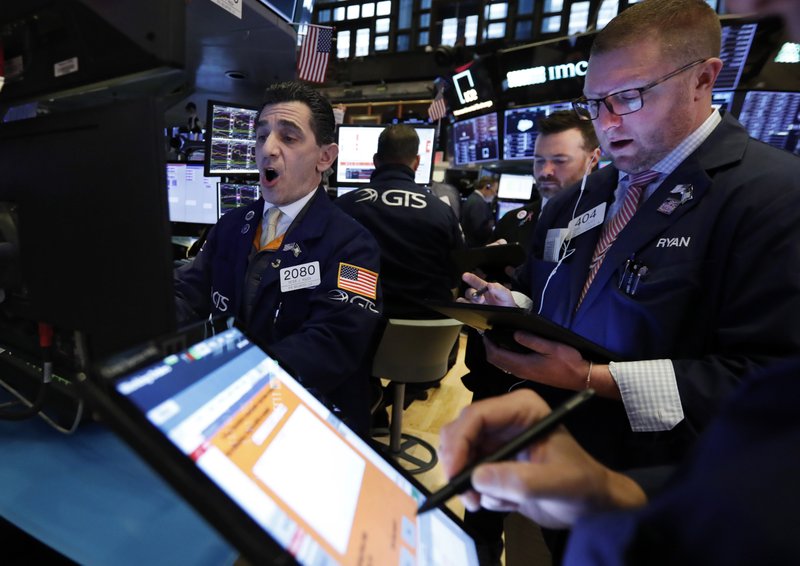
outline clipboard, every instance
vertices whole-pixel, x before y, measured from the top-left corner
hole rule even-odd
[[[482,304],[473,304],[450,301],[442,301],[426,300],[421,304],[443,315],[458,320],[471,327],[484,333],[486,337],[499,346],[510,350],[524,353],[531,351],[516,342],[513,337],[513,333],[518,330],[526,331],[546,339],[566,344],[578,350],[585,359],[598,363],[623,360],[621,356],[546,318],[534,313],[529,313],[525,309]]]

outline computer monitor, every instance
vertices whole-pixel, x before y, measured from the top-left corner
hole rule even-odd
[[[339,152],[336,164],[336,184],[350,186],[361,183],[369,183],[371,175],[375,168],[373,161],[373,155],[377,152],[378,138],[387,125],[341,125],[337,128]],[[415,175],[415,183],[428,186],[431,182],[435,142],[435,127],[426,125],[408,124],[415,129],[420,138],[419,149],[420,162]]]
[[[720,57],[723,61],[723,67],[715,83],[715,89],[730,90],[738,88],[747,59],[756,34],[758,24],[754,22],[732,22],[721,26],[721,48]]]
[[[219,196],[218,208],[220,217],[231,210],[242,206],[246,206],[258,199],[260,195],[260,187],[258,183],[252,184],[223,182],[219,186],[218,196]]]
[[[509,108],[504,111],[504,133],[503,160],[533,160],[535,140],[538,135],[537,120],[559,110],[573,110],[570,101],[547,104],[513,108]]]
[[[220,175],[241,175],[258,176],[258,169],[255,157],[255,126],[258,118],[259,108],[209,99],[207,107],[208,125],[206,133],[205,170],[207,176]]]
[[[456,166],[484,162],[499,160],[499,136],[497,118],[497,113],[490,113],[453,123],[454,162]]]
[[[748,131],[750,135],[773,146],[795,153],[800,155],[800,92],[749,91],[745,95],[738,119]]]
[[[505,214],[514,209],[522,207],[525,203],[518,201],[500,200],[500,198],[497,202],[496,211],[496,220],[499,221]]]
[[[534,179],[533,175],[503,173],[500,177],[498,188],[498,199],[526,201],[530,200],[533,192]]]
[[[362,187],[356,186],[337,186],[336,189],[336,194],[337,198],[342,196],[354,190],[361,188]]]
[[[208,177],[204,175],[204,163],[184,162],[170,162],[166,167],[168,197],[170,221],[201,224],[215,224],[218,218],[218,186],[220,181],[220,177]]]
[[[0,255],[0,286],[7,296],[0,306],[0,340],[6,349],[38,355],[36,323],[43,322],[54,327],[56,364],[77,369],[94,360],[174,329],[175,321],[172,281],[172,254],[167,202],[163,137],[163,109],[155,100],[143,99],[100,107],[60,113],[0,125],[0,240],[6,253]]]

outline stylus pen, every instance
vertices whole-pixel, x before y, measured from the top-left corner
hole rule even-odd
[[[457,475],[441,489],[431,494],[418,509],[418,515],[441,505],[451,498],[472,488],[471,481],[472,474],[477,467],[481,465],[510,459],[523,449],[541,439],[564,420],[571,413],[594,395],[595,391],[591,389],[585,389],[575,395],[554,410],[543,419],[534,424],[492,454],[468,466]]]

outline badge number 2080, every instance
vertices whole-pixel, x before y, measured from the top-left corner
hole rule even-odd
[[[288,267],[281,269],[279,273],[281,292],[286,292],[318,286],[321,282],[319,261],[312,262]]]

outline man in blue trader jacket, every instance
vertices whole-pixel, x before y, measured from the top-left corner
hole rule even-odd
[[[366,431],[369,420],[368,354],[381,309],[379,280],[379,248],[370,234],[354,220],[334,207],[320,185],[322,175],[338,156],[338,147],[334,142],[334,118],[329,102],[305,84],[289,82],[268,87],[256,127],[256,160],[258,164],[262,197],[250,206],[236,209],[223,216],[192,263],[176,270],[176,289],[179,317],[184,321],[210,316],[236,317],[255,339],[262,342],[295,372],[305,386],[334,404],[357,430]]]
[[[719,55],[720,27],[717,15],[703,0],[645,0],[623,11],[597,35],[592,49],[582,98],[574,103],[577,113],[593,122],[601,145],[614,164],[590,176],[583,194],[576,188],[554,197],[541,216],[530,260],[519,270],[520,289],[532,298],[532,310],[619,354],[617,363],[591,363],[571,347],[519,332],[514,338],[532,351],[523,355],[486,344],[489,361],[531,383],[552,404],[589,385],[605,398],[575,417],[570,429],[589,452],[605,464],[621,469],[679,461],[743,375],[800,351],[800,208],[800,159],[750,138],[742,126],[730,115],[711,108],[711,90],[722,65]],[[511,295],[497,284],[475,301],[512,305]],[[486,283],[467,273],[468,299]]]
[[[336,205],[361,223],[373,234],[381,247],[382,285],[384,296],[384,312],[387,317],[404,318],[433,318],[435,313],[416,302],[425,299],[452,300],[459,283],[457,271],[450,256],[451,252],[465,247],[463,234],[452,208],[415,182],[415,172],[419,163],[419,138],[413,127],[402,124],[389,126],[381,132],[374,160],[376,168],[371,177],[369,186],[346,194],[335,201]]]

